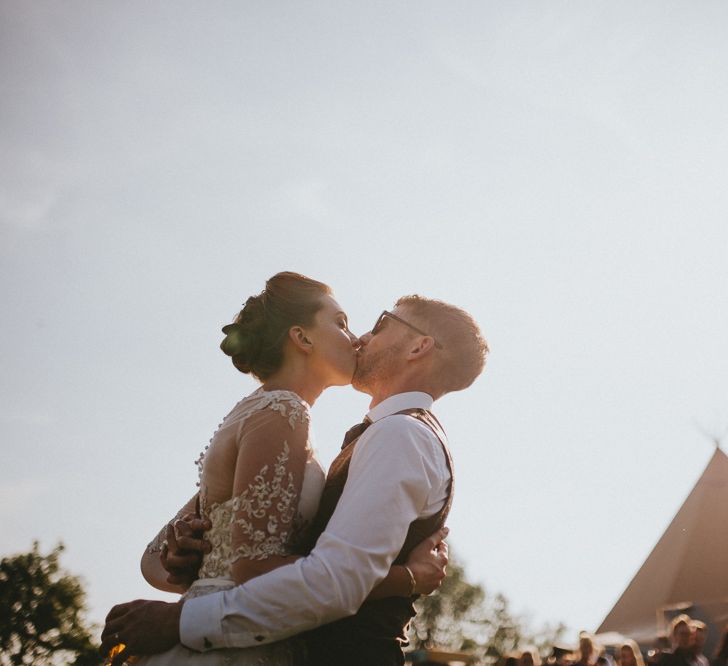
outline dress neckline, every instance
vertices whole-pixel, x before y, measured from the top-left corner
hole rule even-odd
[[[261,385],[252,393],[262,395],[279,394],[287,394],[293,396],[296,400],[302,404],[309,410],[311,409],[310,404],[294,391],[287,389],[279,389],[265,390]]]

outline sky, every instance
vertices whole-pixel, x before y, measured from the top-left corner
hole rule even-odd
[[[113,604],[136,598],[172,598],[147,587],[137,566],[143,547],[195,490],[197,457],[230,407],[257,386],[219,351],[220,329],[279,270],[295,270],[331,284],[359,334],[402,294],[418,293],[458,304],[477,318],[492,349],[485,372],[469,390],[445,396],[435,407],[451,438],[457,486],[449,543],[471,580],[505,596],[533,624],[564,622],[570,630],[596,629],[665,529],[713,454],[711,438],[728,430],[728,219],[728,78],[727,5],[721,1],[459,2],[62,2],[0,1],[0,447],[0,556],[28,550],[36,538],[46,552],[60,540],[67,546],[62,563],[86,582],[91,619],[100,622]],[[346,387],[325,392],[312,411],[318,454],[328,466],[346,429],[367,411],[368,398]]]

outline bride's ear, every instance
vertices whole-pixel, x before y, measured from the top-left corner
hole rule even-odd
[[[313,344],[307,335],[305,330],[300,326],[294,326],[289,329],[288,336],[295,347],[306,354],[311,353],[313,348]]]

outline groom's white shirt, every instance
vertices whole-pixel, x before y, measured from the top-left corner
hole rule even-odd
[[[427,393],[409,392],[391,396],[372,409],[367,416],[374,422],[359,439],[351,459],[346,485],[331,520],[310,555],[229,590],[186,600],[183,606],[180,622],[181,643],[198,651],[227,647],[246,647],[279,640],[356,612],[374,587],[384,578],[403,544],[411,521],[435,514],[443,505],[447,496],[450,474],[442,447],[434,433],[418,420],[395,413],[408,408],[431,408],[433,400]]]

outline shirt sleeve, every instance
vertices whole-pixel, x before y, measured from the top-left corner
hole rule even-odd
[[[181,642],[189,647],[201,651],[224,647],[245,647],[279,640],[356,612],[374,586],[384,578],[403,544],[410,524],[433,505],[433,496],[442,497],[449,477],[441,445],[429,428],[409,417],[397,415],[376,422],[357,442],[344,491],[329,523],[310,555],[232,589],[188,600],[184,603],[180,623]],[[443,502],[435,502],[436,511]]]

